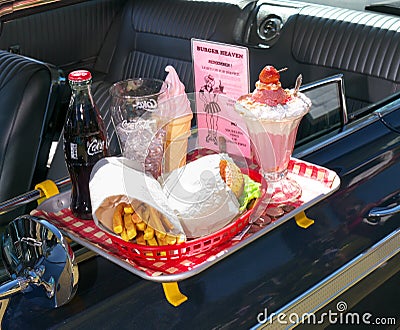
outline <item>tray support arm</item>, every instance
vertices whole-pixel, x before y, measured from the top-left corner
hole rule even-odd
[[[176,307],[180,305],[188,299],[188,297],[181,293],[177,282],[167,282],[162,284],[164,292],[166,298],[169,303]]]
[[[39,190],[40,192],[40,196],[37,202],[39,204],[40,204],[45,200],[59,193],[59,190],[56,184],[51,180],[46,180],[36,184],[35,189]]]
[[[302,211],[295,215],[295,220],[297,225],[302,228],[306,229],[312,225],[313,223],[314,225],[314,220],[311,219],[306,216],[305,211]]]

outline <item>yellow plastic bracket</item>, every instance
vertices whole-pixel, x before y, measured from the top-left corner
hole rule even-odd
[[[178,284],[177,282],[170,282],[166,283],[162,283],[163,288],[164,292],[166,298],[169,303],[176,307],[180,305],[188,299],[188,297],[182,294],[179,289]]]
[[[301,212],[295,215],[295,220],[297,225],[302,228],[306,229],[307,228],[313,224],[314,224],[314,220],[311,219],[307,217],[304,211]]]
[[[39,190],[40,192],[40,196],[38,200],[38,205],[40,204],[48,198],[58,194],[59,192],[57,185],[51,180],[46,180],[36,184],[35,189]]]

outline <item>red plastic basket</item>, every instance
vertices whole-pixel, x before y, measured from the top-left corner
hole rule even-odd
[[[207,251],[230,240],[239,233],[247,226],[252,210],[250,209],[238,216],[233,222],[216,232],[206,236],[186,241],[185,243],[173,245],[157,246],[142,245],[124,241],[115,234],[107,232],[107,234],[119,249],[127,258],[132,259],[161,260],[165,261],[184,257],[193,256]],[[256,171],[246,170],[243,172],[249,175],[254,180],[260,182],[261,178],[260,174]]]
[[[243,229],[248,223],[251,210],[248,210],[227,226],[216,232],[210,235],[186,241],[185,243],[173,245],[159,246],[142,245],[134,243],[127,242],[109,233],[106,233],[116,245],[122,254],[133,260],[136,258],[150,260],[168,260],[191,256],[205,252],[216,246],[224,243],[231,239]]]

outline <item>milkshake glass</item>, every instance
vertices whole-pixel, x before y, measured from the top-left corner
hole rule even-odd
[[[260,167],[260,170],[267,183],[268,191],[272,194],[270,202],[274,204],[283,204],[295,201],[301,196],[301,187],[293,180],[287,178],[288,166],[293,150],[299,125],[302,118],[309,110],[312,102],[304,95],[298,92],[298,87],[293,90],[284,90],[280,87],[279,76],[278,80],[273,83],[265,83],[258,81],[256,85],[256,89],[253,93],[240,97],[236,103],[235,108],[245,120],[251,140],[253,152]]]

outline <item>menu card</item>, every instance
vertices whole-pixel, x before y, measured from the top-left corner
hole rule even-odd
[[[195,39],[192,39],[192,56],[194,72],[194,81],[196,96],[196,107],[199,142],[200,146],[213,150],[224,152],[250,158],[250,140],[245,123],[234,109],[235,100],[242,95],[249,93],[249,62],[248,49],[244,47]]]

